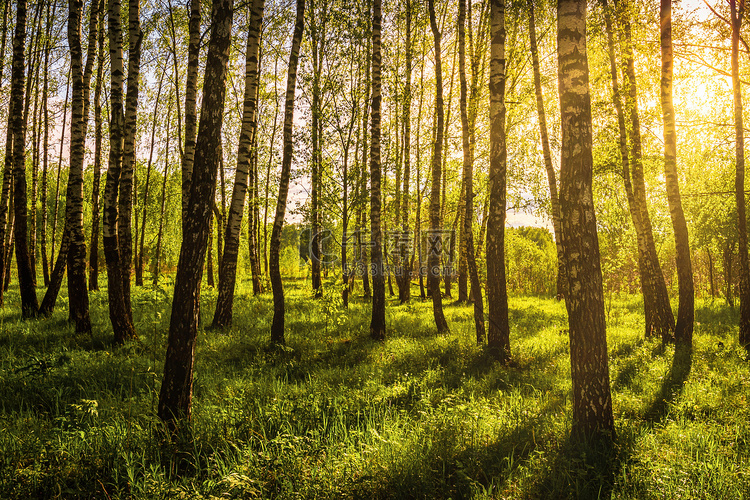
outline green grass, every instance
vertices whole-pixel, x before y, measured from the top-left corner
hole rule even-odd
[[[0,316],[0,498],[426,498],[655,498],[750,499],[750,372],[745,352],[737,346],[737,313],[720,302],[698,302],[694,350],[689,352],[644,339],[640,299],[620,296],[608,308],[610,364],[617,437],[613,450],[571,441],[570,374],[565,304],[542,298],[512,298],[510,314],[514,365],[498,366],[475,344],[471,307],[446,305],[451,334],[436,335],[429,302],[400,306],[391,300],[387,311],[388,341],[379,344],[368,340],[369,303],[357,298],[346,311],[333,291],[317,302],[302,284],[287,284],[287,347],[278,350],[268,347],[271,313],[271,295],[253,297],[246,283],[236,293],[234,326],[226,331],[200,330],[195,376],[192,441],[165,443],[156,411],[170,312],[171,290],[134,289],[134,315],[140,339],[117,349],[112,346],[105,291],[90,294],[94,335],[76,335],[67,322],[66,296],[58,300],[58,309],[49,320],[20,321],[17,293],[11,288]],[[204,289],[202,322],[209,325],[216,294]]]

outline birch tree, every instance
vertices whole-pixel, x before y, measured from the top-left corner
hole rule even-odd
[[[614,432],[614,427],[610,389],[602,279],[592,186],[593,167],[591,106],[590,102],[586,37],[586,0],[560,0],[557,7],[558,77],[562,132],[560,186],[562,237],[568,281],[565,297],[568,314],[573,398],[573,435],[584,437],[605,437]]]
[[[94,167],[91,204],[92,202],[92,209],[91,238],[89,248],[89,290],[99,290],[98,278],[99,270],[99,248],[101,213],[100,208],[100,200],[103,127],[102,110],[102,96],[104,64],[105,60],[104,45],[104,19],[105,13],[104,0],[100,8],[98,34],[98,53],[94,97]]]
[[[305,0],[296,0],[296,16],[287,74],[287,87],[285,101],[283,140],[284,145],[277,203],[271,238],[269,256],[269,275],[272,287],[274,306],[274,312],[271,329],[271,342],[277,344],[284,344],[285,340],[284,335],[285,308],[283,287],[280,271],[280,259],[281,235],[284,222],[290,179],[293,150],[292,138],[297,71],[300,47],[304,30],[304,18]]]
[[[245,199],[247,195],[248,175],[251,169],[252,150],[257,128],[256,114],[259,77],[258,63],[260,40],[260,32],[265,4],[265,0],[256,0],[252,2],[246,52],[244,103],[237,157],[237,164],[231,203],[226,226],[225,243],[220,266],[217,302],[213,320],[213,326],[227,326],[231,324],[235,286],[241,222],[243,216]]]
[[[66,198],[66,216],[65,231],[69,233],[70,242],[68,250],[68,287],[70,307],[69,312],[78,332],[91,332],[86,276],[86,243],[83,224],[83,177],[84,159],[90,102],[90,84],[96,56],[101,0],[93,0],[90,10],[88,45],[86,60],[84,68],[80,34],[83,0],[69,0],[68,40],[71,54],[72,93],[71,110],[71,139],[69,177]]]
[[[484,343],[485,332],[483,302],[482,293],[474,251],[473,231],[474,211],[474,201],[473,178],[474,146],[471,140],[469,119],[467,107],[466,46],[465,22],[466,18],[466,0],[459,0],[458,29],[459,48],[460,112],[462,128],[463,168],[463,178],[465,205],[458,209],[464,211],[463,218],[462,239],[464,243],[462,250],[466,256],[472,291],[476,338],[478,343]]]
[[[382,87],[381,82],[381,65],[382,61],[381,50],[382,8],[381,0],[373,0],[372,21],[371,87],[371,108],[370,169],[370,271],[372,279],[372,308],[370,328],[370,336],[375,340],[383,341],[386,335],[385,312],[385,282],[382,246],[381,217],[381,116]]]
[[[405,9],[405,78],[403,94],[402,111],[403,146],[403,171],[402,206],[400,206],[402,217],[401,221],[395,221],[401,224],[402,235],[406,237],[410,234],[409,225],[409,213],[411,165],[411,113],[412,91],[412,65],[413,53],[412,14],[413,8],[411,0],[406,0]],[[402,305],[410,301],[411,275],[411,267],[406,243],[402,242],[398,257],[398,266],[396,275],[398,288],[399,300]]]
[[[746,348],[750,347],[750,256],[748,256],[748,244],[746,210],[745,193],[745,173],[744,128],[742,94],[739,70],[739,41],[743,18],[745,11],[745,0],[730,0],[730,11],[732,27],[731,44],[731,66],[733,93],[733,108],[734,112],[736,172],[735,179],[735,193],[737,208],[738,224],[739,257],[741,270],[740,283],[740,307],[739,344]]]
[[[132,320],[125,301],[123,286],[123,273],[122,256],[120,252],[118,224],[119,220],[119,207],[120,185],[123,157],[124,124],[123,97],[123,77],[124,73],[122,48],[120,0],[109,0],[108,13],[108,29],[111,70],[110,103],[111,114],[109,126],[110,132],[110,143],[109,162],[103,199],[104,206],[103,243],[107,267],[109,313],[116,343],[121,343],[136,336]]]
[[[505,127],[506,110],[505,105],[506,68],[505,49],[506,30],[505,25],[505,0],[491,0],[490,20],[491,24],[490,70],[489,82],[490,100],[490,158],[489,183],[489,204],[486,234],[487,290],[488,308],[488,345],[493,354],[503,361],[509,360],[511,355],[509,335],[508,304],[505,270],[506,171],[507,153]]]
[[[621,41],[624,48],[623,61],[623,72],[627,94],[623,93],[630,118],[630,148],[628,146],[621,92],[618,81],[609,9],[605,6],[605,24],[607,28],[608,48],[613,86],[613,98],[618,117],[618,123],[623,176],[630,210],[636,232],[638,250],[640,275],[644,300],[645,332],[646,336],[659,335],[666,341],[672,338],[675,325],[665,281],[658,258],[651,221],[648,209],[642,158],[642,144],[638,106],[638,96],[629,13],[627,1],[622,0],[620,7],[620,25]]]
[[[185,126],[184,149],[181,159],[182,185],[182,204],[183,234],[185,230],[185,221],[187,217],[187,211],[194,156],[196,127],[197,123],[197,91],[201,34],[200,30],[201,16],[201,0],[190,0],[189,37],[185,94]],[[176,75],[179,61],[175,56],[174,62]],[[180,112],[178,103],[178,130],[179,128]],[[176,77],[175,82],[176,89],[180,88]],[[179,95],[177,98],[179,104]]]
[[[23,319],[37,316],[39,308],[28,246],[26,160],[25,162],[26,124],[23,111],[24,101],[26,23],[27,7],[26,0],[16,0],[16,24],[13,42],[13,52],[10,97],[10,104],[8,133],[12,135],[12,154],[14,226],[15,253],[18,271],[18,277],[21,300],[21,311]]]
[[[134,191],[133,184],[136,156],[137,113],[139,94],[141,47],[143,35],[140,24],[140,0],[129,0],[128,5],[129,32],[128,37],[129,42],[128,59],[127,88],[125,107],[123,137],[122,166],[119,188],[119,207],[117,224],[118,242],[120,253],[120,258],[123,300],[126,312],[132,324],[131,288],[132,248],[132,215]]]
[[[671,0],[661,0],[660,6],[661,48],[662,63],[661,74],[660,97],[664,127],[664,156],[667,199],[674,232],[679,296],[678,312],[675,330],[675,341],[691,346],[694,320],[694,290],[692,265],[690,253],[688,229],[682,206],[677,167],[677,147],[676,124],[672,93],[673,67],[672,29],[671,14]]]
[[[187,217],[183,224],[186,229],[181,247],[173,298],[164,374],[159,396],[158,415],[173,432],[179,430],[179,422],[189,422],[191,417],[193,372],[200,306],[200,284],[209,230],[209,221],[212,216],[212,202],[220,160],[215,151],[220,150],[226,90],[226,84],[233,13],[233,0],[214,0],[211,17],[211,29],[203,88],[204,94],[195,152]]]
[[[544,101],[536,33],[534,0],[528,0],[529,16],[528,20],[530,48],[534,78],[534,84],[536,103],[543,157],[550,193],[551,213],[557,253],[558,265],[556,292],[559,298],[563,298],[566,283],[564,255],[562,250],[561,237],[561,231],[560,208],[556,175],[552,161],[552,157],[548,135],[548,129]]]

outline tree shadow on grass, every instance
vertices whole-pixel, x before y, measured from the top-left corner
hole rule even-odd
[[[480,491],[497,491],[507,487],[517,470],[527,464],[538,447],[536,433],[546,425],[542,417],[532,417],[515,426],[502,428],[493,436],[486,436],[468,441],[461,425],[454,423],[429,430],[429,438],[425,444],[416,439],[418,449],[408,450],[396,457],[385,467],[378,467],[376,473],[355,479],[351,489],[355,498],[406,499],[470,499]]]
[[[288,382],[304,382],[321,370],[336,369],[349,370],[371,362],[371,352],[381,344],[366,337],[354,336],[350,339],[332,339],[328,341],[298,341],[296,331],[285,345],[268,344],[266,332],[262,332],[262,337],[254,334],[245,338],[239,337],[200,354],[203,358],[214,364],[218,369],[231,373],[258,369]]]
[[[642,369],[642,365],[635,360],[629,359],[624,364],[617,374],[612,383],[612,389],[615,391],[625,388],[630,388],[640,374]]]
[[[82,399],[97,400],[105,399],[117,401],[129,401],[133,398],[148,398],[155,389],[155,373],[149,366],[148,360],[125,356],[112,356],[105,354],[96,354],[80,356],[74,353],[62,352],[32,356],[12,372],[8,373],[0,389],[0,400],[4,402],[0,408],[0,413],[10,414],[29,409],[37,414],[60,415],[70,404],[79,403]]]
[[[717,303],[708,303],[704,302],[702,306],[696,307],[695,312],[695,321],[698,323],[711,325],[713,327],[720,325],[727,327],[731,325],[736,325],[739,321],[739,308],[726,307],[726,305]]]
[[[619,436],[612,440],[610,435],[600,435],[597,439],[583,440],[571,434],[558,449],[556,454],[548,463],[543,474],[527,488],[520,497],[532,499],[566,499],[570,498],[585,499],[611,499],[616,480],[624,464],[632,454],[634,442],[630,436]]]
[[[522,308],[509,308],[509,320],[513,334],[521,338],[525,338],[529,336],[535,336],[541,331],[551,326],[556,325],[561,329],[567,328],[567,317],[564,313],[556,311],[547,311],[539,307],[532,305],[528,305]]]
[[[463,438],[456,429],[435,429],[431,434],[430,447],[419,452],[408,451],[385,467],[379,468],[377,473],[356,479],[352,489],[356,498],[431,498],[456,499],[471,498],[481,491],[502,498],[548,499],[552,498],[607,499],[611,496],[622,467],[632,454],[634,440],[627,434],[613,443],[607,436],[597,441],[582,441],[570,436],[559,446],[548,452],[537,443],[546,426],[544,415],[549,414],[545,408],[536,418],[532,417],[516,426],[500,429],[496,436],[467,444],[460,442]],[[517,484],[514,480],[527,474],[519,471],[529,466],[541,472],[528,484]],[[560,401],[550,401],[548,408],[559,405]],[[531,458],[548,454],[550,458]]]
[[[493,394],[497,391],[509,392],[516,388],[525,391],[548,391],[554,388],[556,375],[544,372],[545,363],[554,356],[542,356],[532,363],[520,364],[503,364],[497,361],[490,350],[483,348],[478,349],[475,345],[452,342],[446,344],[426,343],[422,348],[394,353],[381,362],[385,365],[384,382],[389,384],[401,374],[408,374],[419,379],[426,370],[435,370],[439,372],[436,382],[438,386],[448,390],[456,390],[463,386],[470,379],[487,394]],[[368,356],[369,351],[361,355]]]
[[[43,353],[60,349],[94,351],[111,350],[116,346],[110,329],[95,328],[93,333],[77,333],[66,317],[58,317],[47,319],[42,317],[25,320],[21,323],[19,314],[19,326],[10,326],[6,323],[3,331],[0,335],[0,348],[7,347],[22,353]]]
[[[641,348],[648,340],[644,337],[638,337],[638,339],[621,342],[611,346],[610,359],[615,358],[628,358],[635,354],[637,350]],[[659,348],[663,345],[660,343]]]
[[[644,419],[651,424],[662,421],[669,411],[669,406],[675,402],[680,396],[684,389],[684,385],[690,373],[692,365],[692,345],[683,343],[677,343],[675,347],[671,368],[654,400],[649,406],[644,413]]]

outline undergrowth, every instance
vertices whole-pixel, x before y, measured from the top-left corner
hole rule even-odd
[[[21,321],[17,293],[11,288],[0,316],[0,498],[351,498],[529,498],[665,498],[738,499],[750,497],[750,372],[744,351],[737,346],[737,312],[720,302],[698,302],[694,349],[686,351],[643,337],[642,303],[635,297],[617,297],[608,313],[608,337],[616,429],[615,447],[604,449],[571,440],[570,373],[565,305],[551,299],[518,297],[511,300],[511,336],[514,364],[498,366],[475,341],[471,306],[450,304],[445,307],[451,333],[436,335],[429,301],[400,305],[392,298],[387,309],[388,340],[379,344],[368,339],[369,303],[357,297],[346,310],[333,289],[316,301],[307,287],[287,284],[287,345],[280,350],[268,347],[272,306],[270,294],[253,297],[248,284],[241,284],[236,295],[233,326],[225,330],[201,329],[196,356],[192,440],[181,443],[166,443],[156,412],[170,313],[170,288],[134,288],[133,305],[139,340],[114,348],[105,291],[91,293],[92,335],[77,335],[68,323],[65,295],[51,319]],[[209,326],[216,294],[204,288],[201,322]]]

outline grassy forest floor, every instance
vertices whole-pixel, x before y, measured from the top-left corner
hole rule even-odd
[[[156,412],[170,311],[171,289],[134,289],[133,306],[140,340],[113,349],[105,290],[90,294],[94,335],[76,335],[67,322],[67,296],[61,296],[54,316],[47,320],[20,321],[17,290],[10,289],[0,316],[0,498],[352,498],[591,498],[750,499],[750,366],[737,343],[737,312],[720,300],[698,302],[693,353],[643,338],[642,304],[637,296],[615,299],[608,307],[608,340],[617,437],[614,450],[596,450],[570,441],[570,372],[565,305],[547,298],[512,297],[510,312],[514,366],[495,365],[475,343],[470,306],[446,305],[451,334],[436,336],[429,301],[400,306],[391,299],[387,312],[389,340],[381,344],[368,340],[369,303],[357,298],[346,312],[333,290],[316,302],[308,288],[287,283],[287,348],[268,348],[272,309],[270,293],[257,298],[241,287],[235,299],[235,326],[227,331],[200,331],[194,388],[194,440],[178,447],[163,440]],[[216,295],[207,288],[203,294],[203,322],[209,324]]]

